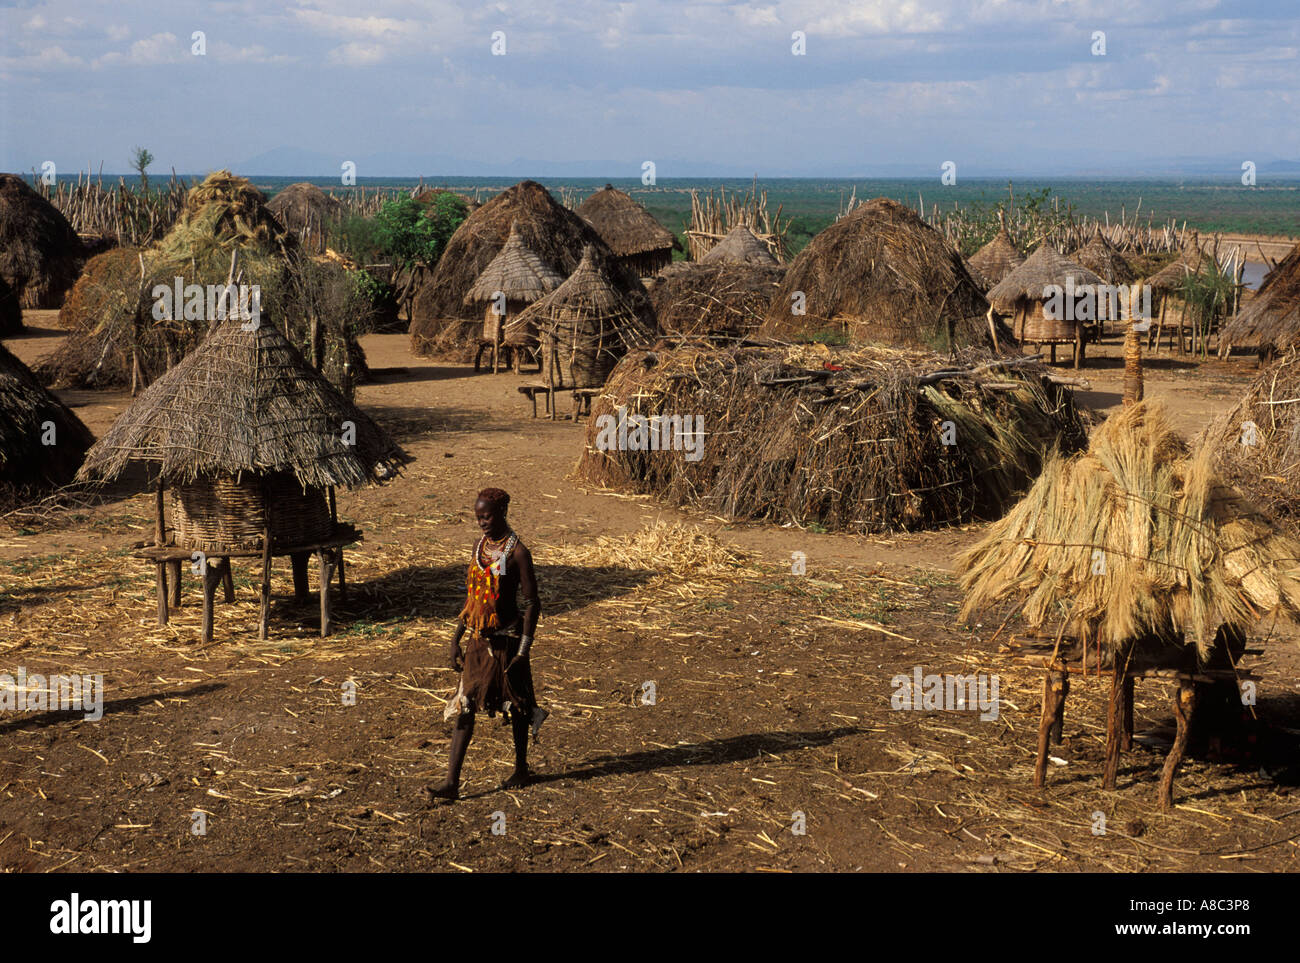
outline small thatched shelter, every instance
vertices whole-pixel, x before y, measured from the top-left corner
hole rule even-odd
[[[464,300],[472,286],[505,245],[513,226],[526,247],[565,278],[575,270],[588,244],[611,257],[612,253],[593,227],[576,213],[563,207],[538,183],[526,180],[509,188],[477,209],[457,228],[431,276],[421,286],[414,299],[410,329],[413,352],[423,355],[471,358],[479,343],[483,316],[479,305]],[[633,271],[615,263],[610,267],[621,289],[644,296],[644,287]]]
[[[205,581],[205,637],[210,637],[212,595],[218,578],[225,577],[230,595],[229,558],[262,558],[262,633],[265,638],[269,601],[269,569],[271,556],[289,554],[294,560],[295,588],[305,596],[307,558],[316,552],[322,565],[322,634],[329,632],[327,584],[336,569],[342,586],[342,546],[358,540],[360,533],[337,520],[334,491],[393,478],[407,457],[382,428],[309,365],[295,347],[269,322],[248,332],[234,319],[220,323],[191,354],[171,368],[135,399],[88,454],[79,478],[113,480],[134,460],[155,465],[157,482],[154,544],[142,551],[158,568],[160,622],[167,619],[164,565],[171,566],[173,602],[179,598],[180,562],[199,550],[212,560]],[[163,493],[168,486],[173,493],[171,525],[166,520]]]
[[[744,262],[710,258],[722,245],[711,250],[701,262],[681,262],[666,268],[648,293],[661,331],[678,336],[717,336],[742,337],[754,334],[762,324],[787,269],[768,255],[765,262]]]
[[[1074,344],[1074,367],[1080,367],[1084,356],[1084,324],[1098,321],[1099,300],[1097,287],[1105,283],[1098,275],[1066,258],[1045,241],[1028,258],[988,292],[988,301],[997,312],[1012,318],[1012,329],[1016,338],[1024,343],[1050,344],[1054,363],[1056,344]]]
[[[766,520],[858,533],[927,529],[997,517],[1031,483],[1047,453],[1056,448],[1073,452],[1086,442],[1086,433],[1069,391],[1051,380],[1042,366],[1024,359],[1007,362],[969,349],[956,361],[928,352],[870,347],[834,350],[824,345],[766,345],[728,346],[691,342],[630,353],[612,373],[593,405],[578,475],[586,481],[733,518]]]
[[[1300,344],[1300,243],[1266,276],[1254,295],[1223,328],[1221,340],[1226,344],[1255,346],[1263,351],[1271,350],[1282,352]]]
[[[1001,281],[1024,262],[1025,257],[1015,245],[1003,223],[995,236],[967,260],[973,278],[980,282],[981,288],[986,291]]]
[[[325,245],[325,225],[340,214],[341,204],[337,199],[327,194],[318,186],[309,182],[297,182],[286,187],[275,194],[267,204],[267,208],[274,214],[287,231],[293,234],[308,250],[321,251]]]
[[[1123,256],[1105,237],[1098,225],[1089,241],[1070,254],[1070,260],[1088,269],[1103,279],[1107,284],[1114,285],[1129,284],[1138,278],[1138,273]]]
[[[21,307],[27,309],[59,308],[66,292],[77,279],[86,253],[82,242],[63,214],[36,191],[19,175],[0,172],[0,281],[10,289]],[[5,320],[0,313],[0,325]]]
[[[730,230],[724,238],[710,249],[700,260],[700,264],[730,263],[763,266],[777,265],[779,263],[766,244],[757,237],[747,225],[739,224]]]
[[[72,481],[94,439],[80,419],[45,389],[22,362],[0,344],[0,505],[6,506],[23,501],[46,490],[68,484]]]
[[[513,223],[506,244],[480,275],[465,296],[466,303],[484,305],[483,339],[492,345],[493,372],[498,369],[499,353],[506,324],[530,305],[559,287],[565,279],[527,246]],[[516,325],[510,340],[515,349],[516,371],[520,366],[520,352],[537,344],[536,332],[527,325]]]
[[[626,193],[608,184],[583,202],[576,210],[597,232],[620,261],[643,278],[651,277],[671,263],[673,250],[680,245],[671,231],[665,228],[639,203]]]
[[[575,388],[600,387],[621,357],[635,347],[647,346],[655,338],[656,326],[653,310],[644,292],[629,291],[620,284],[609,255],[591,245],[584,250],[581,262],[564,283],[516,317],[509,328],[537,331],[543,378],[551,388]],[[507,338],[513,337],[513,331],[507,330]]]
[[[959,257],[940,234],[909,208],[889,199],[878,198],[860,206],[815,236],[792,263],[768,312],[762,335],[790,340],[824,340],[924,348],[944,352],[968,346],[993,347],[987,303]]]

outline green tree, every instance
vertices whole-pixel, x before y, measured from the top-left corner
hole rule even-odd
[[[139,173],[141,180],[142,192],[147,194],[148,188],[147,168],[155,160],[154,156],[148,149],[136,146],[133,150],[131,164],[133,169]]]

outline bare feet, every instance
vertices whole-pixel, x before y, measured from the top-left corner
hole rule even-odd
[[[452,802],[459,799],[459,794],[458,785],[449,781],[437,786],[427,786],[426,791],[433,801],[439,801]]]
[[[532,774],[527,768],[522,769],[516,769],[502,784],[501,789],[515,789],[525,787],[532,779]]]

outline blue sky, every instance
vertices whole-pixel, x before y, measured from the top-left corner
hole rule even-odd
[[[156,155],[154,171],[200,172],[231,164],[244,173],[330,174],[352,159],[361,176],[471,174],[490,168],[638,176],[642,160],[655,160],[661,177],[709,174],[930,176],[947,159],[968,175],[1012,172],[1153,174],[1198,164],[1238,171],[1241,161],[1300,161],[1300,4],[1285,0],[1082,0],[891,0],[798,0],[758,4],[649,2],[487,3],[332,0],[283,4],[247,2],[0,2],[0,168],[25,171],[52,158],[62,173],[92,166],[123,171],[132,145],[145,145]],[[206,56],[191,54],[193,31],[205,32]],[[493,31],[505,32],[505,56],[491,54]],[[806,34],[806,55],[791,53],[793,31]],[[1093,55],[1095,30],[1105,32],[1106,55]]]

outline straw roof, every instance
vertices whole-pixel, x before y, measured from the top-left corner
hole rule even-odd
[[[1193,232],[1185,242],[1179,256],[1173,261],[1145,281],[1156,291],[1176,291],[1181,289],[1187,276],[1200,273],[1205,264],[1206,256],[1200,247],[1197,233]]]
[[[6,501],[42,489],[64,485],[72,481],[94,437],[80,419],[43,387],[29,369],[0,344],[0,500]],[[52,422],[54,429],[53,444],[45,444],[47,424]]]
[[[761,325],[787,269],[773,260],[766,263],[746,263],[723,260],[711,260],[707,257],[700,262],[680,262],[664,270],[649,293],[660,330],[679,335],[743,335],[755,332]]]
[[[1282,350],[1300,343],[1300,243],[1266,276],[1257,291],[1223,327],[1222,338],[1226,343],[1239,344],[1272,345]]]
[[[564,332],[570,332],[572,337],[590,340],[621,356],[629,348],[649,343],[657,333],[654,314],[644,290],[629,289],[618,282],[611,256],[594,246],[584,248],[582,259],[572,274],[556,289],[527,308],[506,325],[506,330],[535,328],[540,334],[560,335],[560,340],[566,340]]]
[[[617,257],[625,257],[652,251],[670,250],[676,242],[674,235],[660,224],[643,206],[626,193],[608,185],[590,196],[576,209],[576,213],[587,221],[597,232]]]
[[[1053,285],[1064,287],[1070,277],[1075,288],[1085,285],[1099,286],[1105,284],[1101,277],[1057,252],[1049,243],[1043,242],[1029,257],[989,291],[987,297],[996,310],[1005,314],[1011,314],[1019,300],[1042,301],[1047,299],[1046,288]]]
[[[466,303],[483,303],[492,301],[498,292],[504,294],[507,300],[531,303],[554,290],[565,280],[527,246],[514,223],[504,246],[483,271],[465,296]]]
[[[76,281],[85,255],[83,244],[63,214],[18,175],[0,172],[0,280],[12,290],[22,308],[59,308],[66,290]]]
[[[961,618],[1008,600],[1022,607],[1025,619],[1034,629],[1063,624],[1068,633],[1116,652],[1151,636],[1190,643],[1206,658],[1221,623],[1243,628],[1269,613],[1300,615],[1300,543],[1291,538],[1215,474],[1209,449],[1192,453],[1171,426],[1165,410],[1150,402],[1139,402],[1121,410],[1096,429],[1086,454],[1051,459],[1027,496],[957,561],[965,599]]]
[[[1137,272],[1120,253],[1105,237],[1098,226],[1090,240],[1071,254],[1070,259],[1076,263],[1092,271],[1105,280],[1108,285],[1127,284],[1138,278]]]
[[[748,226],[741,223],[730,230],[724,238],[710,249],[700,260],[701,264],[721,262],[762,265],[776,265],[778,261],[765,243],[755,236]]]
[[[297,182],[286,187],[275,194],[266,206],[289,232],[299,235],[309,228],[318,232],[325,221],[338,214],[341,208],[340,202],[316,185],[309,182]]]
[[[827,334],[846,337],[853,342],[927,347],[945,352],[966,345],[989,345],[991,340],[985,315],[988,305],[961,259],[938,232],[922,221],[913,210],[889,199],[878,198],[860,206],[816,235],[791,265],[768,312],[762,334],[780,338],[815,338]]]
[[[987,287],[991,287],[1001,281],[1016,268],[1023,264],[1025,257],[1013,243],[1004,224],[995,236],[968,259],[969,266],[978,272],[977,279],[987,280]]]
[[[227,258],[234,247],[257,249],[264,252],[283,252],[293,244],[292,237],[269,209],[265,195],[249,181],[226,170],[212,173],[188,192],[178,219],[156,248],[163,261],[180,262],[204,258],[219,250]]]
[[[305,487],[355,486],[393,476],[408,457],[372,419],[344,397],[334,385],[312,369],[274,326],[263,322],[254,332],[244,332],[236,319],[221,323],[198,347],[137,397],[90,452],[79,476],[115,479],[131,461],[156,462],[167,482],[191,482],[199,478],[248,472],[293,474]],[[354,445],[343,442],[348,422],[355,428]]]

